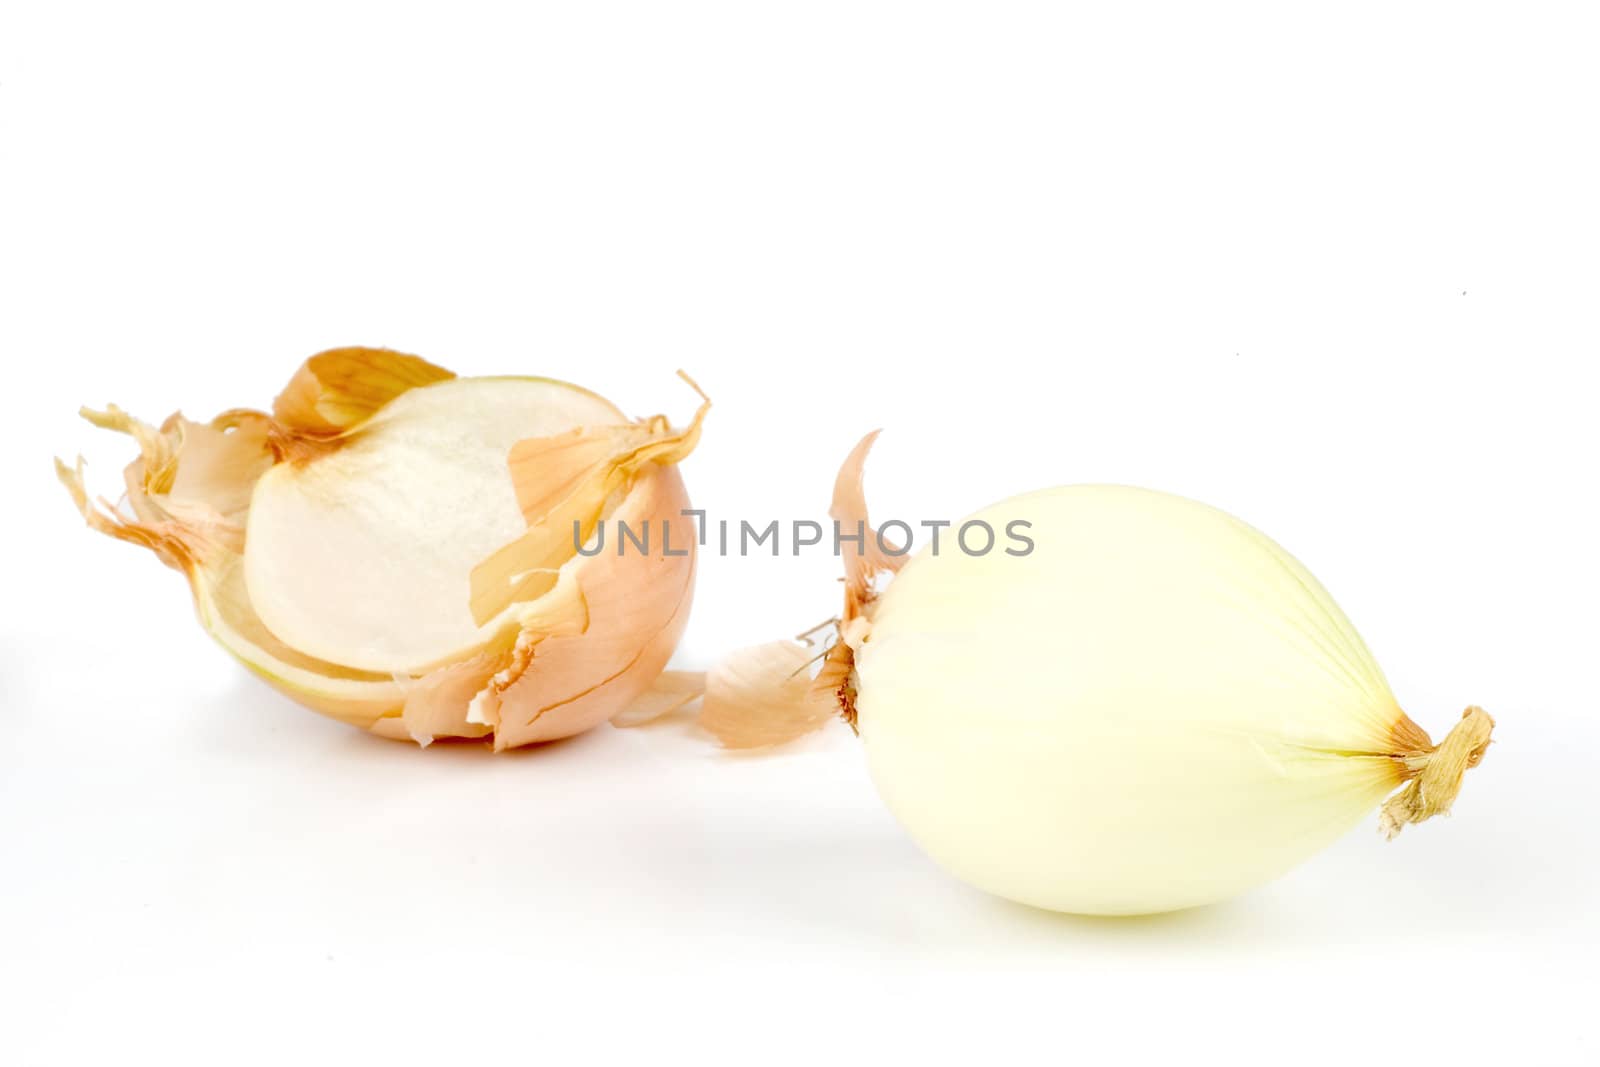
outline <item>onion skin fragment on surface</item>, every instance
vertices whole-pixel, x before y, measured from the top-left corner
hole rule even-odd
[[[859,541],[839,539],[844,574],[842,612],[833,625],[819,628],[792,641],[773,642],[734,651],[709,671],[699,722],[726,748],[740,750],[766,748],[787,743],[818,729],[838,715],[856,732],[854,645],[869,622],[878,594],[874,585],[881,576],[896,574],[909,556],[882,552],[876,530],[870,523],[864,488],[865,461],[880,432],[875,430],[862,438],[847,456],[836,477],[828,515],[846,532],[863,534]],[[833,638],[820,653],[813,650],[815,633],[831,629]],[[807,669],[812,662],[820,664],[814,675]]]
[[[427,744],[438,738],[487,739],[498,750],[570,736],[659,698],[653,690],[686,625],[692,599],[696,542],[686,489],[675,464],[694,449],[709,402],[703,402],[687,430],[674,431],[663,416],[634,421],[588,391],[543,379],[464,379],[417,357],[381,349],[342,347],[309,358],[267,412],[236,408],[202,424],[175,414],[156,428],[117,409],[81,412],[94,425],[134,437],[140,452],[125,469],[123,504],[89,497],[81,458],[71,467],[57,459],[56,472],[91,529],[148,549],[187,578],[203,628],[254,673],[299,704],[381,736]],[[290,643],[265,624],[253,605],[247,573],[251,506],[264,475],[285,463],[307,471],[343,450],[406,426],[395,398],[457,380],[490,382],[493,389],[540,389],[536,396],[573,397],[572,411],[600,412],[604,426],[581,423],[547,436],[518,440],[505,459],[503,496],[524,505],[518,523],[528,530],[448,586],[464,614],[477,595],[494,601],[495,609],[477,615],[479,639],[446,662],[421,662],[388,670],[365,669]],[[617,523],[652,532],[652,551],[579,553],[581,540],[605,529],[607,545],[620,545]],[[563,443],[580,437],[612,446],[588,449],[583,464],[561,462]],[[493,559],[529,564],[513,570],[496,569]],[[318,503],[339,520],[343,503]],[[466,417],[459,434],[470,439],[477,427]]]
[[[1402,711],[1360,636],[1314,577],[1280,546],[1227,513],[1169,494],[1118,486],[1067,486],[1010,498],[970,516],[997,530],[1026,519],[1033,550],[1015,556],[922,550],[908,559],[875,550],[860,480],[871,434],[853,450],[838,476],[831,515],[842,524],[867,531],[866,544],[845,560],[844,604],[829,643],[781,642],[739,651],[709,672],[700,723],[730,749],[770,748],[818,728],[835,713],[857,728],[880,796],[924,851],[958,878],[1002,897],[1053,910],[1102,915],[1148,914],[1221,901],[1279,876],[1378,810],[1384,836],[1450,811],[1467,770],[1483,760],[1495,723],[1483,709],[1470,706],[1438,745]]]

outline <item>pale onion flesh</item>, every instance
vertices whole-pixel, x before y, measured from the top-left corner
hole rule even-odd
[[[932,858],[956,876],[993,894],[1044,908],[1099,916],[1156,913],[1219,901],[1271,880],[1323,848],[1381,806],[1380,827],[1391,838],[1406,824],[1449,812],[1466,769],[1482,760],[1494,722],[1480,709],[1470,707],[1439,746],[1402,711],[1361,637],[1317,580],[1280,546],[1247,524],[1215,508],[1170,494],[1119,486],[1067,486],[1011,498],[971,516],[1001,530],[1022,519],[1035,546],[1029,555],[922,550],[906,563],[870,550],[847,559],[846,608],[815,679],[802,670],[813,651],[789,642],[744,650],[710,672],[701,721],[732,748],[779,744],[841,712],[858,728],[875,784],[893,814]],[[860,477],[870,436],[841,470],[833,515],[843,521],[866,520]],[[873,579],[899,571],[880,593]]]
[[[346,348],[315,355],[302,366],[268,413],[239,409],[202,424],[174,414],[157,429],[116,409],[83,412],[90,422],[134,436],[141,451],[125,471],[124,503],[89,499],[81,464],[56,466],[91,528],[148,548],[187,577],[200,620],[215,639],[261,677],[304,705],[380,735],[428,743],[437,738],[490,738],[497,749],[568,736],[664,698],[654,690],[688,618],[695,565],[695,529],[677,463],[695,447],[707,403],[685,430],[673,430],[663,416],[633,421],[603,398],[571,384],[529,376],[463,379],[416,357],[381,349]],[[606,528],[623,524],[655,534],[651,550],[578,552]]]

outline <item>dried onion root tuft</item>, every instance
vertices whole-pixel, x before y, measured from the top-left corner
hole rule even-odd
[[[1471,706],[1439,745],[1401,710],[1360,636],[1316,579],[1280,546],[1227,513],[1177,496],[1121,486],[1069,486],[1017,496],[974,514],[995,530],[1026,522],[1033,551],[1017,554],[922,550],[908,561],[881,551],[867,519],[861,472],[875,433],[862,440],[839,471],[831,515],[852,529],[861,521],[869,536],[845,561],[844,608],[814,677],[804,666],[819,657],[808,640],[742,649],[710,673],[700,721],[730,749],[784,744],[840,715],[858,729],[876,783],[887,804],[926,852],[958,877],[1000,896],[1055,910],[1112,916],[1167,911],[1221,900],[1268,881],[1323,848],[1381,804],[1380,829],[1387,836],[1450,810],[1466,770],[1482,761],[1494,724],[1487,712]]]
[[[173,414],[158,429],[115,408],[82,413],[92,424],[134,437],[140,453],[125,470],[125,506],[89,498],[81,460],[56,470],[91,528],[148,549],[188,578],[200,620],[214,638],[256,673],[301,704],[380,735],[427,744],[438,738],[491,738],[496,750],[571,735],[611,719],[651,693],[688,620],[695,564],[695,529],[677,463],[694,449],[709,402],[704,400],[687,429],[674,430],[664,416],[631,421],[604,398],[566,382],[524,377],[462,379],[417,357],[382,349],[342,348],[309,358],[267,412],[234,409],[204,424]],[[621,546],[620,525],[650,532],[649,546],[588,554],[577,547],[613,528],[605,544]]]

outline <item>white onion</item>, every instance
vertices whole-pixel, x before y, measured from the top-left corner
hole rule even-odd
[[[1465,768],[1481,760],[1493,721],[1473,707],[1440,747],[1403,713],[1362,639],[1317,580],[1273,540],[1222,511],[1166,493],[1115,486],[1072,486],[1016,496],[971,516],[999,531],[1024,521],[1035,549],[1026,555],[922,549],[877,596],[869,577],[894,561],[870,553],[855,561],[842,634],[815,686],[778,680],[785,655],[768,645],[713,673],[704,719],[729,745],[772,744],[816,724],[819,709],[839,706],[857,722],[874,781],[891,810],[928,854],[957,877],[998,895],[1048,909],[1108,915],[1160,912],[1221,900],[1272,879],[1332,842],[1404,785],[1383,809],[1387,832],[1449,810]],[[858,481],[868,439],[842,471],[834,515],[843,522],[863,516]]]

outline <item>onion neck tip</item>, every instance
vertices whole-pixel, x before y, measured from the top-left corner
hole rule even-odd
[[[1465,771],[1480,764],[1490,742],[1495,720],[1480,707],[1470,705],[1440,744],[1404,760],[1408,779],[1404,788],[1386,801],[1380,812],[1380,830],[1386,838],[1393,840],[1408,823],[1421,823],[1436,815],[1448,814],[1459,792]]]

